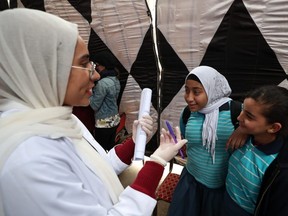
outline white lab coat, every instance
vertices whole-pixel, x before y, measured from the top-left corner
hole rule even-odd
[[[44,215],[57,216],[100,216],[104,215],[123,216],[137,215],[146,216],[150,216],[156,204],[156,200],[145,194],[135,190],[128,186],[121,194],[118,203],[114,206],[104,185],[98,177],[81,161],[69,139],[65,138],[54,140],[41,137],[31,137],[20,145],[11,155],[4,166],[3,170],[0,177],[0,185],[5,213],[5,216],[40,216]],[[117,174],[123,171],[128,166],[120,160],[113,149],[107,155],[102,148],[93,138],[86,128],[83,128],[84,136],[97,150],[103,157],[111,163]]]

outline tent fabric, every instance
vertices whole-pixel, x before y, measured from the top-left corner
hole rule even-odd
[[[43,1],[22,0],[10,0],[10,6],[34,8],[55,14],[67,20],[78,24],[80,33],[87,43],[91,55],[102,50],[110,50],[117,58],[121,65],[120,74],[121,90],[119,100],[120,112],[126,113],[126,128],[130,133],[132,122],[137,119],[141,92],[142,88],[152,88],[152,97],[151,114],[155,120],[155,134],[152,139],[154,146],[159,134],[159,128],[163,126],[164,120],[168,120],[175,126],[179,124],[180,113],[185,105],[184,97],[184,78],[194,68],[200,65],[207,65],[215,68],[227,78],[232,89],[232,97],[240,100],[246,91],[264,84],[279,84],[287,88],[288,58],[288,24],[288,0],[259,1],[237,0],[204,0],[157,0],[141,1],[127,0],[123,1],[105,0],[60,1],[56,0]]]

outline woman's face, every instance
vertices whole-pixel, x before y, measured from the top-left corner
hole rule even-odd
[[[185,93],[184,98],[189,107],[190,111],[195,112],[200,110],[204,108],[206,105],[208,101],[208,98],[205,90],[202,84],[194,80],[187,80],[185,86]]]
[[[89,62],[89,53],[86,45],[82,38],[78,37],[73,59],[72,66],[81,67],[79,68],[71,67],[70,75],[69,78],[65,97],[64,101],[64,105],[71,106],[89,106],[89,98],[92,94],[92,89],[94,86],[94,82],[100,78],[100,75],[95,71],[91,79],[90,77],[89,70],[81,69],[81,68],[85,68],[90,69],[91,65]]]

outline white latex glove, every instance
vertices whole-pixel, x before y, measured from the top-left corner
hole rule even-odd
[[[176,144],[170,134],[170,133],[163,128],[161,132],[162,132],[160,138],[160,145],[150,157],[152,161],[158,162],[164,166],[165,166],[167,162],[174,158],[178,153],[182,146],[186,144],[188,140],[184,139],[181,139],[181,135],[179,127],[175,127],[175,134],[178,142]]]
[[[141,119],[137,120],[134,120],[132,130],[132,138],[135,144],[136,139],[137,129],[138,124],[140,124],[145,133],[146,133],[147,137],[147,142],[152,135],[153,131],[153,118],[149,115],[143,115]]]

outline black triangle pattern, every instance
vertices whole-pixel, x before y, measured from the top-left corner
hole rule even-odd
[[[200,65],[208,65],[213,67],[216,69],[226,77],[233,91],[231,97],[241,99],[246,92],[254,88],[267,84],[275,84],[277,85],[286,78],[286,74],[279,62],[274,52],[270,47],[261,33],[241,0],[234,1],[224,18],[208,47]]]
[[[0,0],[0,11],[1,11],[5,10],[9,8],[8,3],[6,0],[2,0],[1,2]]]
[[[141,89],[146,88],[152,89],[152,104],[156,110],[157,108],[157,67],[155,61],[155,56],[153,48],[151,28],[146,32],[145,37],[139,51],[136,59],[131,68],[130,74],[135,80],[139,85]],[[88,43],[88,49],[92,57],[94,53],[104,50],[108,50],[110,51],[106,44],[102,40],[93,29],[90,29],[90,35]],[[71,4],[90,24],[92,20],[91,13],[90,0],[89,5],[85,4],[78,4],[78,1],[68,0]],[[121,86],[120,93],[118,99],[118,105],[120,104],[123,93],[128,79],[129,73],[122,65],[118,59],[119,71],[120,71],[119,78]],[[157,147],[157,134],[156,132],[149,142],[150,144],[147,149],[149,151],[154,151]]]
[[[157,69],[154,52],[152,38],[151,28],[149,28],[144,38],[137,56],[136,59],[131,68],[130,75],[134,78],[141,88],[142,89],[146,88],[150,88],[152,91],[152,104],[157,111]]]
[[[68,0],[69,3],[84,17],[88,22],[89,23],[93,22],[92,21],[91,12],[91,0]]]
[[[244,5],[242,0],[235,0],[228,11],[210,43],[202,60],[200,65],[208,65],[214,67],[220,72],[227,77],[233,91],[232,97],[242,97],[245,92],[260,85],[269,84],[278,84],[285,79],[287,75],[281,66],[275,54],[263,37]],[[181,60],[162,34],[160,30],[158,30],[160,60],[163,66],[162,91],[163,100],[161,109],[163,110],[171,101],[183,84],[188,71],[185,65]],[[154,62],[151,32],[151,30],[148,30],[137,57],[131,69],[130,73],[139,84],[141,88],[148,87],[153,89],[153,105],[156,109],[157,68]],[[81,1],[69,0],[72,6],[89,22],[91,22],[91,12],[90,1]],[[96,50],[108,49],[106,45],[102,42],[100,38],[94,42],[96,33],[92,31],[88,44],[96,44],[89,46],[90,50],[93,48]],[[45,11],[44,1],[21,0],[22,4],[26,7]],[[128,72],[124,69],[121,81],[122,87],[122,93],[127,81]],[[173,79],[176,75],[178,79]]]
[[[44,0],[39,0],[35,1],[31,0],[21,0],[22,3],[25,8],[38,9],[36,10],[46,11],[45,8]]]
[[[153,46],[152,33],[152,28],[150,27],[146,34],[144,38],[137,56],[131,68],[130,74],[136,81],[139,85],[141,89],[148,88],[152,89],[152,103],[153,107],[157,110],[158,105],[157,98],[157,92],[158,82],[157,75],[158,73]],[[154,152],[157,147],[157,138],[158,134],[156,132],[150,140],[146,147],[146,151],[150,152]]]
[[[18,3],[17,0],[10,0],[10,8],[17,8],[18,7]]]
[[[159,50],[159,57],[161,62],[162,68],[162,79],[161,84],[162,94],[161,103],[162,101],[161,111],[162,111],[169,105],[171,101],[184,84],[185,78],[189,71],[183,62],[178,56],[159,29],[157,30],[158,34],[158,36],[159,42],[158,40]]]
[[[99,51],[108,50],[110,51],[106,44],[103,42],[101,38],[97,35],[93,29],[91,29],[90,34],[88,45],[88,48],[91,58],[93,58],[93,55]],[[118,60],[118,67],[120,74],[119,73],[119,78],[121,86],[121,88],[118,99],[118,105],[120,104],[122,96],[123,93],[126,85],[129,73],[127,71],[122,65],[116,57],[114,58]]]

